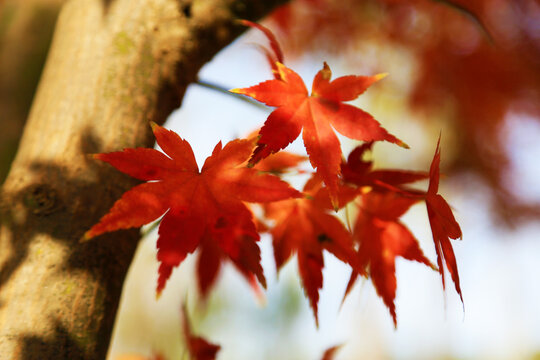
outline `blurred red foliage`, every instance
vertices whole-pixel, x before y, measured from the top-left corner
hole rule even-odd
[[[510,170],[509,147],[503,142],[509,115],[526,115],[540,123],[540,2],[533,0],[302,0],[297,0],[275,11],[272,19],[283,34],[281,38],[288,56],[311,50],[335,52],[340,55],[348,48],[369,41],[405,47],[415,56],[419,69],[408,100],[413,109],[434,115],[451,105],[452,125],[457,135],[453,162],[448,161],[445,172],[451,174],[475,173],[492,189],[493,211],[509,224],[519,219],[532,219],[540,215],[540,204],[515,196],[512,183],[504,180]]]

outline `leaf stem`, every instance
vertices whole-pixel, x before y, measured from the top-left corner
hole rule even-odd
[[[227,88],[218,84],[213,83],[199,79],[194,83],[200,86],[208,89],[213,90],[225,95],[231,96],[237,99],[248,103],[264,111],[268,111],[268,107],[248,97],[243,95],[230,92]]]

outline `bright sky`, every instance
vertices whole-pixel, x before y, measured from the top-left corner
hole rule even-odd
[[[294,262],[289,263],[276,279],[270,239],[263,237],[261,244],[265,274],[269,282],[266,307],[259,304],[242,278],[231,268],[226,269],[208,304],[208,316],[195,318],[196,329],[210,340],[221,345],[220,360],[267,359],[318,360],[327,347],[344,343],[337,360],[372,359],[527,359],[540,352],[540,240],[540,223],[531,224],[512,231],[497,228],[489,214],[489,198],[474,178],[458,182],[443,181],[441,192],[447,196],[463,229],[464,240],[453,242],[457,257],[465,303],[465,313],[451,282],[444,294],[438,274],[419,264],[397,260],[398,291],[396,302],[399,329],[394,330],[391,318],[369,281],[360,282],[340,309],[341,298],[349,276],[348,270],[332,256],[326,256],[325,282],[320,301],[320,330],[316,329],[311,312],[300,288]],[[190,308],[195,308],[193,258],[189,259],[174,272],[160,300],[156,302],[154,295],[157,266],[155,259],[155,233],[143,241],[125,287],[122,309],[110,355],[129,352],[148,354],[154,349],[163,351],[173,360],[181,354],[179,306],[187,297]],[[200,167],[218,141],[226,142],[255,130],[264,122],[267,113],[230,97],[193,85],[187,93],[181,109],[173,114],[166,125],[191,143]],[[201,78],[230,88],[249,86],[271,77],[262,56],[244,38],[227,49],[202,71]],[[533,152],[515,152],[514,163],[517,171],[524,172],[526,190],[540,195],[538,166],[527,168],[540,154],[537,140],[540,136],[540,128],[517,116],[512,121],[522,122],[519,138],[530,144]],[[419,240],[426,255],[436,261],[425,206],[416,206],[403,219]],[[315,63],[289,64],[306,79],[311,79],[322,64],[322,58]],[[420,145],[430,150],[419,155],[412,142],[411,158],[429,160],[436,143],[436,137]],[[302,144],[296,141],[292,148],[302,152]],[[417,131],[418,127],[405,124],[402,128]],[[337,76],[343,74],[328,61]],[[393,127],[399,137],[403,132]],[[512,149],[524,148],[508,144]]]

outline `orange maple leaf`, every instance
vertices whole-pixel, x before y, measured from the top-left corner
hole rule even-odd
[[[277,175],[281,175],[292,169],[296,169],[299,165],[301,163],[307,160],[307,157],[300,155],[284,151],[281,151],[270,156],[261,161],[256,164],[255,169],[264,172],[268,172]]]
[[[418,199],[403,196],[397,193],[387,191],[383,192],[372,191],[362,195],[358,200],[359,210],[354,227],[353,234],[354,239],[360,244],[357,254],[359,265],[361,269],[360,275],[369,275],[377,292],[388,308],[395,326],[397,326],[396,312],[394,302],[397,285],[395,274],[395,258],[399,256],[412,261],[417,261],[434,268],[430,261],[425,257],[417,241],[406,226],[398,220]],[[359,273],[353,272],[346,291],[345,296],[349,293]]]
[[[211,343],[203,337],[194,335],[187,315],[187,311],[185,306],[182,307],[183,329],[183,334],[186,340],[188,350],[190,355],[190,359],[197,360],[214,360],[222,346]]]
[[[121,171],[141,180],[148,181],[129,190],[118,200],[104,217],[85,234],[85,238],[90,238],[106,232],[134,227],[139,227],[164,215],[159,226],[158,250],[157,257],[160,263],[157,293],[160,294],[172,272],[189,254],[200,248],[197,270],[199,288],[204,296],[215,280],[223,260],[228,257],[239,270],[250,280],[255,276],[264,287],[265,280],[260,262],[260,250],[256,243],[259,239],[251,212],[243,202],[267,202],[302,196],[299,192],[275,176],[258,172],[245,166],[254,146],[251,140],[233,140],[223,148],[219,142],[199,172],[190,144],[173,132],[153,124],[153,131],[159,145],[166,154],[153,149],[140,148],[95,155],[97,159],[107,162]]]
[[[462,233],[459,225],[455,219],[451,209],[446,201],[438,192],[439,181],[440,149],[440,136],[430,168],[430,179],[427,193],[425,199],[427,211],[436,251],[438,268],[442,279],[443,288],[445,288],[445,279],[443,265],[444,261],[454,283],[457,292],[463,303],[463,298],[461,290],[459,277],[455,255],[449,239],[457,239],[462,237]]]
[[[233,92],[249,96],[270,106],[278,107],[269,116],[260,131],[257,146],[250,160],[251,165],[284,148],[299,136],[302,130],[304,143],[311,163],[328,187],[332,199],[335,203],[338,190],[338,176],[340,172],[341,150],[339,141],[332,127],[343,135],[353,139],[368,141],[385,140],[407,148],[407,145],[389,133],[368,113],[356,107],[343,103],[355,99],[367,89],[370,85],[384,77],[384,73],[373,76],[344,76],[331,81],[331,71],[326,63],[314,78],[311,95],[309,95],[306,86],[298,74],[281,63],[276,63],[279,77],[248,88],[230,90]]]
[[[402,188],[403,185],[411,183],[428,178],[430,176],[425,172],[411,171],[395,169],[384,169],[372,170],[373,165],[372,161],[367,161],[363,159],[365,152],[371,149],[373,142],[368,142],[356,147],[349,155],[346,162],[342,163],[341,167],[342,177],[345,182],[361,186],[370,186],[382,190],[389,190],[406,191],[412,194],[420,194],[420,192]]]
[[[239,20],[240,24],[247,26],[257,29],[263,33],[268,40],[270,45],[270,49],[261,46],[260,49],[263,51],[275,77],[275,78],[279,78],[279,71],[276,63],[284,63],[284,58],[283,53],[279,44],[275,36],[271,30],[260,24],[252,22],[248,20]]]
[[[340,349],[341,349],[342,345],[336,345],[329,348],[325,351],[321,360],[334,360],[337,353]]]
[[[322,182],[316,175],[305,184],[304,191],[308,197],[300,199],[293,199],[275,202],[265,205],[265,216],[275,222],[275,226],[270,230],[273,240],[274,254],[277,270],[281,268],[296,251],[300,276],[306,294],[309,299],[315,318],[318,325],[318,308],[319,292],[323,284],[322,270],[324,266],[323,250],[330,252],[343,262],[350,264],[355,264],[353,244],[350,233],[338,218],[329,213],[330,201],[327,188],[321,188]],[[351,199],[355,195],[345,194],[342,198],[347,197]]]

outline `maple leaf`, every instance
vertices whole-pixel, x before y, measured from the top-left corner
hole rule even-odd
[[[105,216],[84,235],[86,239],[111,231],[141,226],[163,216],[159,227],[157,245],[157,258],[160,264],[156,294],[160,294],[172,272],[187,256],[199,247],[200,251],[197,267],[198,282],[201,292],[205,296],[215,280],[223,260],[229,258],[245,277],[251,281],[254,275],[264,287],[265,280],[260,262],[260,250],[256,243],[259,237],[254,224],[252,214],[243,201],[254,202],[267,202],[302,196],[299,192],[273,175],[263,174],[244,166],[253,149],[253,142],[246,140],[233,140],[223,148],[219,142],[199,172],[190,144],[173,132],[154,124],[153,129],[157,142],[165,153],[152,149],[139,148],[104,154],[98,154],[94,157],[109,163],[121,171],[141,180],[148,181],[129,190],[117,201]]]
[[[274,254],[277,270],[281,269],[287,260],[296,252],[299,271],[303,286],[313,311],[315,319],[318,326],[318,306],[319,292],[323,284],[322,270],[324,266],[323,250],[330,252],[343,262],[350,264],[354,263],[354,251],[351,236],[340,220],[336,217],[328,213],[329,207],[320,204],[330,204],[327,188],[321,188],[322,182],[316,175],[305,184],[304,191],[310,198],[292,199],[265,204],[265,216],[275,222],[275,226],[270,230],[273,240]]]
[[[211,343],[204,338],[193,334],[185,306],[182,307],[183,319],[183,333],[186,340],[188,350],[190,355],[190,359],[197,360],[214,360],[216,357],[218,352],[221,348],[221,346]]]
[[[269,41],[271,50],[261,46],[261,48],[265,55],[275,77],[275,78],[279,78],[279,71],[277,65],[278,62],[284,64],[284,58],[283,53],[279,44],[274,34],[267,28],[260,24],[252,22],[248,20],[239,20],[240,24],[251,27],[257,29],[262,32]]]
[[[336,345],[329,348],[325,351],[321,360],[332,360],[334,359],[337,352],[341,349],[342,345]]]
[[[446,201],[438,192],[439,181],[440,149],[440,136],[430,168],[430,179],[427,192],[425,199],[427,211],[437,256],[437,263],[442,280],[443,288],[445,288],[445,279],[443,265],[444,261],[454,283],[457,292],[463,303],[463,298],[461,290],[459,277],[455,255],[449,239],[457,239],[462,237],[462,233],[459,225],[455,219],[451,209]]]
[[[259,162],[255,165],[255,169],[260,171],[267,172],[277,175],[285,174],[287,170],[296,168],[298,165],[308,159],[304,156],[284,151],[273,154]]]
[[[403,196],[397,193],[387,191],[383,192],[371,191],[362,195],[358,200],[359,210],[354,227],[353,236],[360,245],[357,254],[359,267],[367,271],[360,271],[361,276],[369,274],[377,292],[389,310],[395,326],[397,326],[396,314],[394,301],[396,293],[397,284],[395,274],[395,258],[399,256],[412,261],[417,261],[433,268],[432,264],[424,255],[417,241],[406,226],[398,220],[418,199]],[[349,293],[359,273],[353,272],[346,291],[345,296]]]
[[[407,184],[428,178],[430,175],[425,172],[410,171],[404,170],[390,169],[372,170],[373,162],[364,160],[365,153],[372,148],[373,142],[368,142],[357,147],[348,155],[347,162],[343,162],[341,166],[342,177],[345,182],[361,186],[370,186],[382,190],[397,189],[405,191],[402,185]],[[417,193],[407,189],[412,194]]]
[[[284,148],[298,137],[302,131],[303,140],[311,163],[328,187],[333,201],[336,200],[341,159],[341,150],[339,141],[332,128],[348,138],[366,141],[385,140],[407,148],[407,145],[389,133],[368,113],[344,102],[356,99],[361,94],[372,84],[382,78],[383,74],[372,76],[346,76],[330,81],[331,73],[329,66],[325,63],[323,69],[318,72],[314,79],[310,96],[301,77],[295,72],[281,63],[276,63],[279,77],[248,88],[230,90],[233,92],[249,96],[269,106],[278,107],[269,116],[260,131],[257,146],[250,160],[251,165]]]

